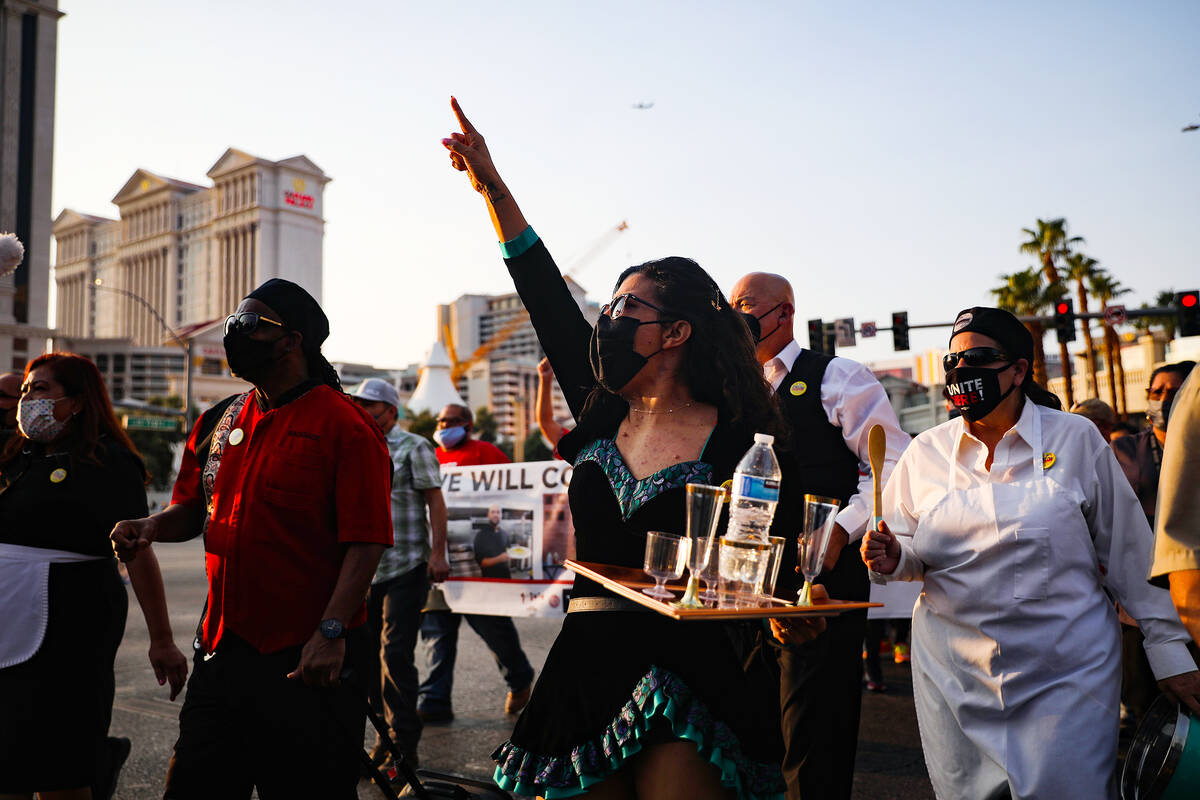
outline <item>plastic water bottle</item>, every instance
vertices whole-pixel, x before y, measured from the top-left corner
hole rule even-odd
[[[771,523],[779,497],[781,471],[772,447],[774,436],[757,432],[754,437],[754,444],[746,453],[738,464],[733,477],[728,537],[750,539],[767,542]]]

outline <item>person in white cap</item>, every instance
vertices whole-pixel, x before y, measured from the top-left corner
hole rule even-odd
[[[378,657],[372,660],[372,673],[367,676],[368,693],[373,709],[384,716],[397,744],[413,766],[417,765],[417,747],[423,726],[417,712],[418,673],[413,659],[422,609],[431,580],[435,583],[445,580],[449,573],[446,551],[447,510],[441,487],[440,469],[431,443],[421,436],[403,431],[397,424],[403,415],[396,388],[384,379],[372,378],[362,382],[351,395],[361,408],[373,417],[385,436],[394,467],[391,496],[394,544],[382,555],[367,598],[368,627],[373,640],[379,643]],[[371,755],[377,767],[386,761],[387,748],[377,739]]]

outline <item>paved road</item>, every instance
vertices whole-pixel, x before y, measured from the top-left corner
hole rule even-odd
[[[118,800],[144,800],[161,797],[166,767],[177,732],[178,701],[168,702],[166,687],[158,687],[145,656],[148,642],[144,623],[130,591],[130,618],[116,665],[117,693],[111,734],[133,739],[133,752],[123,772],[117,793]],[[463,626],[456,675],[454,722],[427,727],[420,746],[421,766],[485,780],[491,775],[493,765],[488,755],[511,731],[512,719],[503,714],[505,687],[484,645],[467,626]],[[885,673],[891,693],[865,696],[854,798],[921,800],[932,797],[920,749],[907,668],[887,665]],[[200,542],[155,547],[165,576],[172,623],[179,646],[190,655],[190,642],[205,591]],[[536,669],[540,667],[559,627],[559,621],[524,619],[516,622],[525,650]],[[359,786],[359,798],[376,800],[382,795],[366,780]]]

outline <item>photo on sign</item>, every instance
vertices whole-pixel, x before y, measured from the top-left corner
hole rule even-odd
[[[556,580],[566,571],[563,565],[565,559],[575,559],[575,541],[573,533],[573,522],[567,496],[564,492],[543,494],[542,568],[544,580]]]
[[[474,577],[512,579],[531,579],[533,575],[532,562],[534,509],[493,504],[477,506],[448,507],[447,542],[451,577]]]

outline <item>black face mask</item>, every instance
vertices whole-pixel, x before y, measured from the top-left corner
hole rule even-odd
[[[781,327],[782,323],[780,322],[769,332],[765,334],[761,334],[761,320],[772,313],[782,305],[782,301],[763,313],[756,316],[748,314],[743,315],[748,318],[747,321],[750,325],[754,340],[756,344],[774,334]],[[748,322],[751,318],[755,321],[752,323]]]
[[[651,358],[659,353],[661,349],[648,356],[643,356],[634,350],[634,339],[640,326],[644,324],[663,324],[672,320],[652,320],[643,322],[632,317],[622,316],[615,320],[601,314],[591,336],[589,354],[594,377],[603,388],[615,394],[632,380]]]
[[[997,368],[975,367],[962,367],[946,370],[946,386],[952,403],[957,407],[964,419],[972,422],[981,420],[997,408],[1002,401],[1019,386],[1014,382],[1007,391],[1000,392],[999,374],[1014,365],[1010,364]]]
[[[242,333],[230,333],[224,337],[223,342],[230,371],[235,375],[253,384],[277,359],[274,353],[274,345],[284,337],[271,340],[255,340]]]

